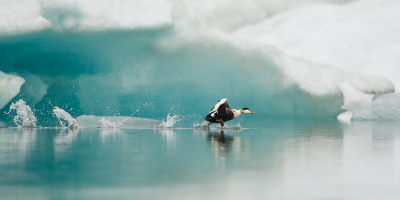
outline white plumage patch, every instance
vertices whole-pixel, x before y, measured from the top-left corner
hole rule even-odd
[[[211,116],[214,117],[217,113],[218,115],[218,108],[228,100],[227,98],[224,98],[220,100],[219,101],[210,112]]]
[[[232,109],[232,111],[234,114],[233,119],[236,119],[241,113],[241,111],[240,110]]]

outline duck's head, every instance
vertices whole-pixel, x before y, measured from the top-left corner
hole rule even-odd
[[[242,108],[241,110],[240,108],[240,112],[243,114],[256,114],[249,109],[247,108]]]

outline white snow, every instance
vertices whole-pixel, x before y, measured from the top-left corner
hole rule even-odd
[[[234,36],[239,38],[273,45],[287,54],[319,63],[331,65],[353,72],[377,75],[386,78],[392,82],[397,88],[400,87],[400,57],[397,55],[400,50],[400,23],[398,23],[400,8],[400,1],[392,0],[360,0],[349,4],[331,5],[315,5],[305,6],[295,10],[280,14],[256,24],[250,25],[235,32]],[[359,88],[356,84],[351,83],[354,87]]]
[[[171,25],[171,14],[172,4],[167,0],[155,0],[149,1],[143,0],[139,1],[121,0],[64,0],[60,1],[48,0],[0,0],[0,35],[10,35],[44,31],[50,29],[62,32],[71,32],[94,31],[109,29],[134,29],[163,27]]]
[[[194,9],[196,13],[208,27],[219,29],[225,32],[230,32],[258,22],[275,15],[295,8],[311,4],[333,3],[338,4],[353,1],[351,0],[186,0],[186,4]]]
[[[61,1],[47,0],[40,0],[43,16],[53,23],[53,30],[71,32],[94,31],[110,29],[123,30],[150,28],[157,28],[171,25],[171,14],[172,4],[167,0],[153,0],[149,1],[145,0],[139,0],[135,1],[127,0],[65,0]]]
[[[0,70],[0,110],[20,92],[21,85],[25,83],[25,80],[21,77],[14,75],[4,73]]]
[[[40,11],[40,5],[37,1],[33,0],[0,0],[0,35],[11,35],[33,32],[38,32],[43,31],[49,29],[52,25],[49,21],[42,17]]]

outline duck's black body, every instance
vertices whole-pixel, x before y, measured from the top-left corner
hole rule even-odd
[[[224,98],[218,101],[218,102],[206,117],[205,119],[209,122],[208,126],[212,123],[220,123],[222,128],[223,127],[225,122],[237,118],[242,113],[249,114],[253,114],[255,113],[250,110],[251,109],[245,108],[238,110],[230,108],[228,104],[228,98]]]
[[[234,112],[232,108],[228,105],[227,99],[221,99],[215,106],[211,111],[206,117],[205,120],[209,121],[211,123],[221,123],[220,119],[221,120],[224,122],[234,119]]]

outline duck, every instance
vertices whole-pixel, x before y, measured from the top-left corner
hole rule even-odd
[[[211,110],[204,120],[208,121],[209,122],[208,127],[212,123],[220,123],[222,128],[223,127],[224,127],[225,122],[235,119],[241,115],[242,114],[256,114],[248,108],[244,108],[237,110],[238,109],[233,109],[229,106],[228,102],[228,98],[223,98],[218,101],[218,102]]]

